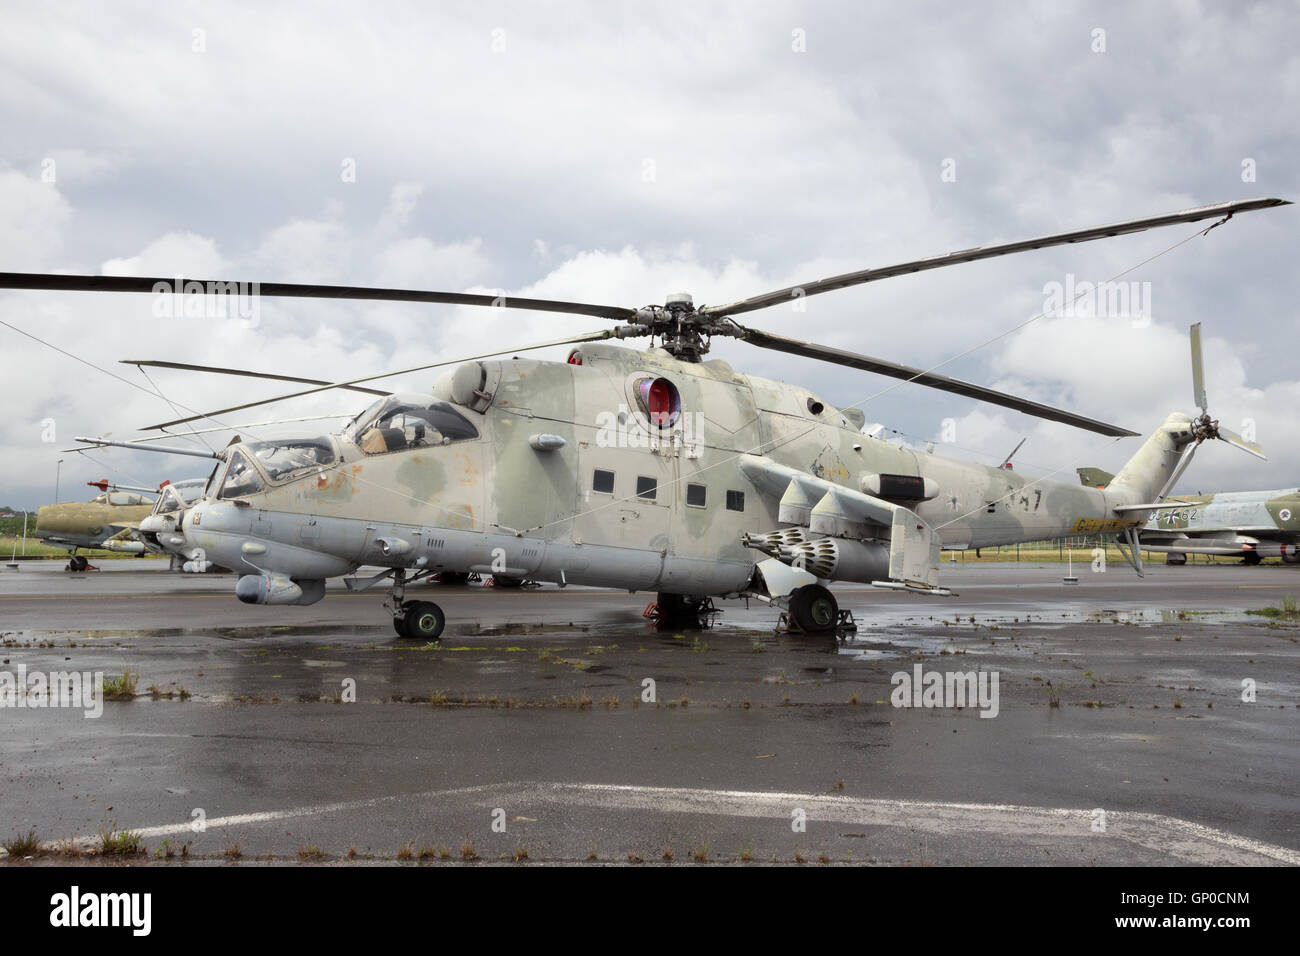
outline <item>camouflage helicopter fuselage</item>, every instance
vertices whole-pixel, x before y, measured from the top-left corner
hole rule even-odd
[[[1014,472],[907,450],[860,433],[861,414],[833,408],[806,389],[738,373],[724,362],[682,362],[658,348],[642,352],[605,345],[585,345],[565,363],[521,359],[467,363],[441,378],[430,396],[395,396],[362,413],[343,434],[313,440],[311,460],[280,461],[280,452],[254,442],[227,448],[202,500],[188,512],[183,528],[187,545],[225,567],[297,585],[258,590],[253,603],[311,603],[324,593],[323,579],[368,566],[480,572],[540,580],[692,595],[735,595],[753,588],[761,552],[827,580],[887,581],[934,586],[939,548],[968,548],[1135,527],[1147,514],[1115,512],[1116,506],[1148,501],[1167,478],[1191,436],[1187,416],[1171,415],[1105,490],[1025,477]],[[441,408],[413,431],[383,411],[407,400]],[[670,381],[676,402],[645,414],[646,381]],[[918,536],[903,568],[898,562],[903,535]],[[469,429],[442,416],[451,410]]]

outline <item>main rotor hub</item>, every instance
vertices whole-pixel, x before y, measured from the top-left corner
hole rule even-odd
[[[735,336],[742,330],[731,320],[710,315],[701,307],[695,307],[691,294],[682,292],[668,295],[663,305],[650,305],[637,310],[635,328],[638,334],[648,335],[658,342],[658,346],[682,361],[698,363],[709,350],[709,340],[714,335]]]

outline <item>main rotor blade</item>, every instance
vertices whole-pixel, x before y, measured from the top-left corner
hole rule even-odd
[[[1185,210],[1175,213],[1128,221],[1025,240],[964,250],[884,267],[866,269],[779,290],[725,305],[706,307],[701,311],[712,316],[735,315],[789,302],[795,299],[882,279],[1015,253],[1133,233],[1155,228],[1288,204],[1274,197],[1226,202]]]
[[[274,283],[252,283],[218,280],[73,275],[0,272],[0,289],[59,291],[95,291],[164,294],[187,294],[192,285],[207,295],[225,295],[341,299],[414,302],[508,308],[587,315],[623,321],[634,320],[636,309],[562,301],[477,294],[312,284]]]
[[[312,421],[333,420],[345,420],[355,416],[355,410],[345,413],[276,419],[236,425],[224,425],[200,429],[190,429],[176,433],[165,432],[158,436],[138,439],[139,442],[154,442],[166,440],[170,438],[183,438],[225,431],[248,433],[251,429]],[[392,393],[383,392],[378,394],[387,395]]]
[[[757,330],[747,329],[737,337],[754,345],[876,373],[1009,408],[1037,417],[1060,422],[1101,434],[1116,437],[1133,437],[1135,432],[1012,395],[933,373],[861,354],[786,338]]]
[[[1201,334],[1201,323],[1192,324],[1189,331],[1193,380],[1194,400],[1204,415],[1207,411],[1208,407],[1204,384],[1203,357]]]
[[[620,327],[616,329],[606,330],[519,347],[512,347],[486,353],[441,361],[395,371],[391,371],[338,383],[334,383],[203,413],[144,427],[142,431],[163,429],[197,420],[313,394],[347,386],[429,369],[511,353],[529,351],[558,345],[573,344],[616,337],[630,337],[635,334],[641,334],[640,330]]]
[[[201,429],[189,429],[180,433],[165,432],[158,436],[137,439],[135,444],[141,444],[202,435],[225,431],[244,432],[254,428],[334,419],[338,420],[352,418],[356,412],[347,412],[338,414],[276,419],[233,426],[225,425]],[[59,449],[60,454],[87,450],[83,448]]]
[[[315,379],[219,367],[197,365],[156,360],[120,360],[120,363],[136,366],[155,367],[275,380],[315,385],[332,385],[328,381]],[[351,385],[341,385],[336,387],[380,396],[392,393],[386,391]]]

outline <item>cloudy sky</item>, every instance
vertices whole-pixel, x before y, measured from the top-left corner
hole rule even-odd
[[[5,0],[0,58],[0,269],[381,285],[561,298],[636,307],[688,290],[698,303],[717,303],[849,270],[1241,197],[1300,198],[1300,10],[1294,3],[1128,4],[645,3],[641,4],[423,3],[27,3]],[[978,347],[942,371],[1148,432],[1172,410],[1192,410],[1186,327],[1204,322],[1211,412],[1235,429],[1253,427],[1271,460],[1262,464],[1223,444],[1199,454],[1180,490],[1300,486],[1300,284],[1297,206],[1246,214],[1127,273],[1148,314],[1050,316],[989,343],[1045,308],[1049,284],[1105,280],[1144,262],[1203,227],[1184,226],[894,279],[748,315],[746,324],[927,368]],[[201,473],[201,462],[132,453],[59,454],[76,434],[136,437],[138,427],[173,417],[170,403],[206,410],[286,390],[273,384],[158,370],[151,383],[120,359],[146,358],[242,367],[335,380],[602,328],[602,319],[432,306],[263,300],[258,321],[154,316],[151,296],[0,292],[0,319],[123,379],[117,379],[0,325],[7,412],[0,421],[0,505],[50,502],[60,456],[64,499],[97,477],[149,483]],[[713,351],[745,371],[809,385],[924,445],[954,419],[956,439],[937,451],[996,462],[1022,438],[1021,470],[1072,477],[1076,464],[1116,468],[1138,447],[944,394],[727,341]],[[339,392],[233,415],[237,422],[356,411],[366,397]],[[391,380],[393,387],[427,390],[427,373]]]

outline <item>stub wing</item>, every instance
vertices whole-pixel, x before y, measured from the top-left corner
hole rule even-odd
[[[781,523],[808,530],[794,535],[781,531],[747,537],[745,542],[796,568],[808,571],[821,580],[857,581],[877,586],[948,594],[939,587],[938,576],[941,542],[938,533],[912,509],[778,463],[764,456],[742,455],[738,467],[761,492],[779,501],[778,516]]]

